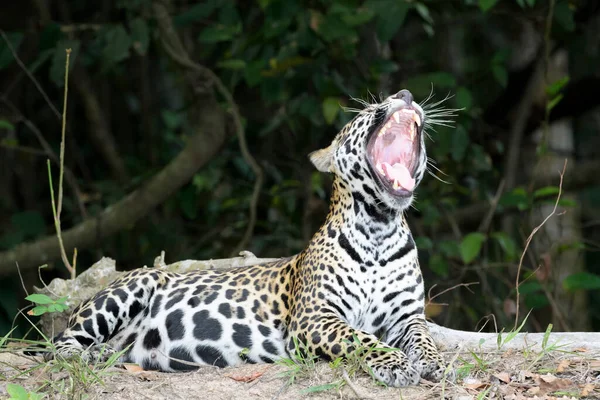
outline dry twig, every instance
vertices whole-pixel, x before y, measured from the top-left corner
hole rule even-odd
[[[429,289],[428,294],[428,300],[426,306],[430,304],[432,300],[446,293],[459,287],[465,287],[472,293],[473,293],[469,288],[469,286],[477,284],[479,284],[479,282],[472,282],[468,283],[461,283],[445,289],[438,293],[432,296],[431,295],[432,290],[438,285],[436,284],[435,284]]]
[[[535,227],[529,236],[526,241],[525,246],[520,258],[517,271],[515,287],[516,293],[516,304],[515,323],[514,328],[517,329],[519,320],[520,298],[519,286],[520,274],[522,267],[524,258],[527,252],[529,246],[534,236],[549,219],[554,215],[555,215],[562,192],[563,178],[566,170],[567,164],[566,158],[565,161],[562,172],[560,174],[559,191],[553,209],[538,226]]]
[[[352,381],[350,378],[346,369],[342,369],[342,376],[345,382],[348,386],[354,393],[357,397],[359,399],[371,399],[372,397],[368,395],[362,394],[361,392]]]
[[[75,268],[70,263],[66,254],[65,247],[63,242],[60,217],[62,209],[63,195],[64,158],[65,139],[68,90],[69,63],[70,59],[71,49],[66,49],[64,96],[63,103],[62,126],[61,133],[60,156],[60,162],[58,194],[58,199],[55,200],[51,171],[51,163],[49,158],[47,161],[48,171],[50,187],[52,207],[56,232],[59,243],[61,257],[64,264],[71,276],[71,279],[74,279],[76,274]]]
[[[51,101],[39,82],[37,80],[24,64],[16,52],[5,33],[4,30],[0,29],[0,34],[5,42],[14,59],[22,70],[32,82],[40,93],[52,111],[59,120],[61,119],[61,115],[57,109]]]

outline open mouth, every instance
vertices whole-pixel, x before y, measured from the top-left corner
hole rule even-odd
[[[420,146],[420,132],[422,124],[422,118],[417,110],[407,107],[395,111],[372,135],[367,146],[368,157],[376,174],[388,191],[397,196],[409,196],[413,191],[416,185],[414,176],[419,158]]]

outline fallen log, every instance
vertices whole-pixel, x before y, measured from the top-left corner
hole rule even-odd
[[[550,347],[564,351],[585,351],[590,356],[595,355],[600,356],[600,332],[556,332],[548,333],[508,332],[492,333],[463,331],[446,328],[430,322],[429,326],[433,337],[440,350],[447,352],[477,351],[484,352],[515,350],[541,352]],[[41,329],[47,336],[52,336],[65,328],[71,311],[74,307],[108,285],[122,273],[116,270],[115,260],[104,257],[74,280],[56,279],[42,288],[35,288],[36,292],[45,294],[54,298],[69,296],[67,302],[68,310],[60,314],[55,313],[43,315],[41,319]],[[250,252],[241,252],[239,257],[209,260],[183,260],[166,265],[163,253],[155,259],[153,267],[175,272],[185,272],[197,270],[221,270],[259,264],[278,260],[271,258],[258,258]]]

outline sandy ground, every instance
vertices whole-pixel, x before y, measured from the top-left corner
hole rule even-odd
[[[600,399],[600,355],[575,352],[566,353],[555,351],[540,358],[539,354],[526,354],[507,351],[503,352],[480,354],[467,353],[446,355],[449,362],[453,361],[458,378],[455,382],[432,383],[424,381],[417,387],[401,388],[388,388],[377,384],[364,372],[349,379],[351,386],[344,380],[342,368],[332,369],[328,363],[320,362],[297,376],[294,383],[289,384],[289,367],[277,364],[250,365],[222,369],[207,367],[188,373],[163,373],[141,370],[136,366],[112,367],[98,374],[103,383],[94,382],[90,374],[84,379],[71,377],[83,375],[52,370],[51,365],[38,365],[34,359],[9,352],[0,352],[0,398],[8,398],[7,383],[19,384],[28,390],[45,394],[44,398],[107,399],[204,399],[208,400],[243,399],[383,399],[516,399]],[[325,390],[323,385],[335,386]],[[50,381],[54,387],[47,386]]]

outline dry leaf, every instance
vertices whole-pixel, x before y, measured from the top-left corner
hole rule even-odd
[[[540,388],[542,394],[546,394],[575,386],[574,382],[568,379],[564,379],[558,378],[550,374],[540,375],[536,381]]]
[[[557,373],[561,373],[565,371],[565,369],[569,367],[571,362],[569,361],[571,360],[562,359],[564,360],[561,360],[556,370]]]
[[[581,392],[581,396],[584,397],[589,396],[595,389],[595,385],[588,383],[582,388]]]
[[[515,315],[517,310],[516,303],[513,299],[508,298],[504,300],[503,305],[503,309],[504,313],[508,316]]]
[[[576,348],[571,351],[576,352],[580,352],[584,353],[588,351],[588,349],[587,348],[579,347],[581,348]]]
[[[223,375],[229,378],[239,382],[243,382],[247,383],[252,382],[264,375],[264,374],[268,368],[253,373],[249,375]]]
[[[135,373],[136,372],[143,372],[144,370],[142,367],[136,364],[128,363],[124,363],[123,365],[125,369],[129,372]]]
[[[532,387],[527,390],[526,393],[530,395],[537,395],[541,391],[540,387],[535,386],[537,387]]]
[[[489,386],[489,383],[485,383],[477,379],[473,378],[465,378],[463,381],[463,387],[469,389],[478,389]]]
[[[427,318],[431,318],[436,317],[442,313],[446,304],[436,303],[430,302],[426,304],[425,311]]]
[[[540,260],[539,268],[535,272],[536,277],[538,281],[543,282],[547,280],[551,273],[552,261],[551,254],[545,253],[541,255]]]
[[[550,374],[545,374],[547,375],[541,375],[539,376],[539,380],[540,380],[547,383],[552,383],[558,380],[559,379],[555,376]]]
[[[589,363],[589,368],[595,371],[596,371],[600,370],[600,360],[591,360]]]
[[[509,382],[510,384],[510,374],[507,372],[500,372],[502,373],[494,374],[492,375],[501,381],[508,384]]]

